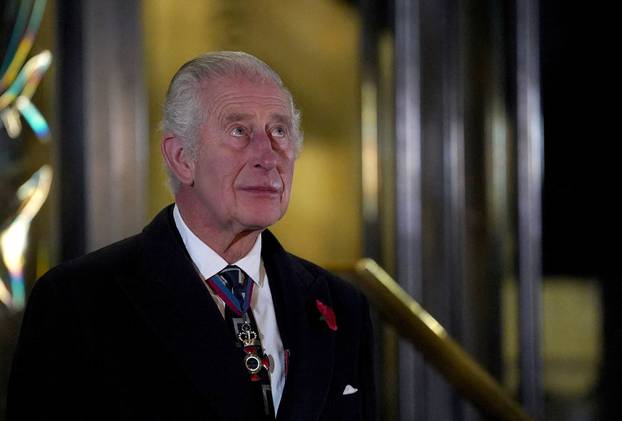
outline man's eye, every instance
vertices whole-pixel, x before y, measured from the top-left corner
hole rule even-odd
[[[282,138],[286,136],[287,133],[286,132],[285,128],[278,126],[280,127],[276,127],[272,128],[270,132],[271,136],[278,138]]]
[[[230,134],[234,136],[239,137],[246,135],[247,132],[245,128],[243,127],[236,127],[231,130]]]

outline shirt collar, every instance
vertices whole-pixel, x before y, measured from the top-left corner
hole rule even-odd
[[[184,222],[182,217],[176,204],[175,204],[173,212],[175,223],[185,246],[196,268],[203,278],[206,279],[216,274],[226,267],[228,263],[210,247],[195,235]],[[257,284],[261,286],[263,277],[261,275],[261,233],[248,254],[233,264],[239,267]]]

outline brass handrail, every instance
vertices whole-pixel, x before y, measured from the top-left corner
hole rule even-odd
[[[373,259],[366,258],[358,261],[355,269],[360,276],[353,280],[380,312],[387,321],[391,322],[401,335],[409,340],[423,355],[427,362],[431,364],[458,390],[461,395],[469,400],[485,414],[499,420],[518,421],[533,420],[503,389],[497,382],[452,339],[441,325],[398,285],[387,272],[382,269]]]

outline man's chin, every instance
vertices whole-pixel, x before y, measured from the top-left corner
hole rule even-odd
[[[280,220],[282,216],[282,212],[254,212],[253,214],[248,216],[244,218],[240,218],[240,222],[249,230],[258,231],[266,229]]]

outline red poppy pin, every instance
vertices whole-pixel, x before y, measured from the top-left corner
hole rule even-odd
[[[324,320],[327,324],[328,328],[334,331],[337,331],[338,327],[337,328],[335,313],[331,307],[324,304],[320,300],[316,299],[316,306],[321,316],[320,320]]]

